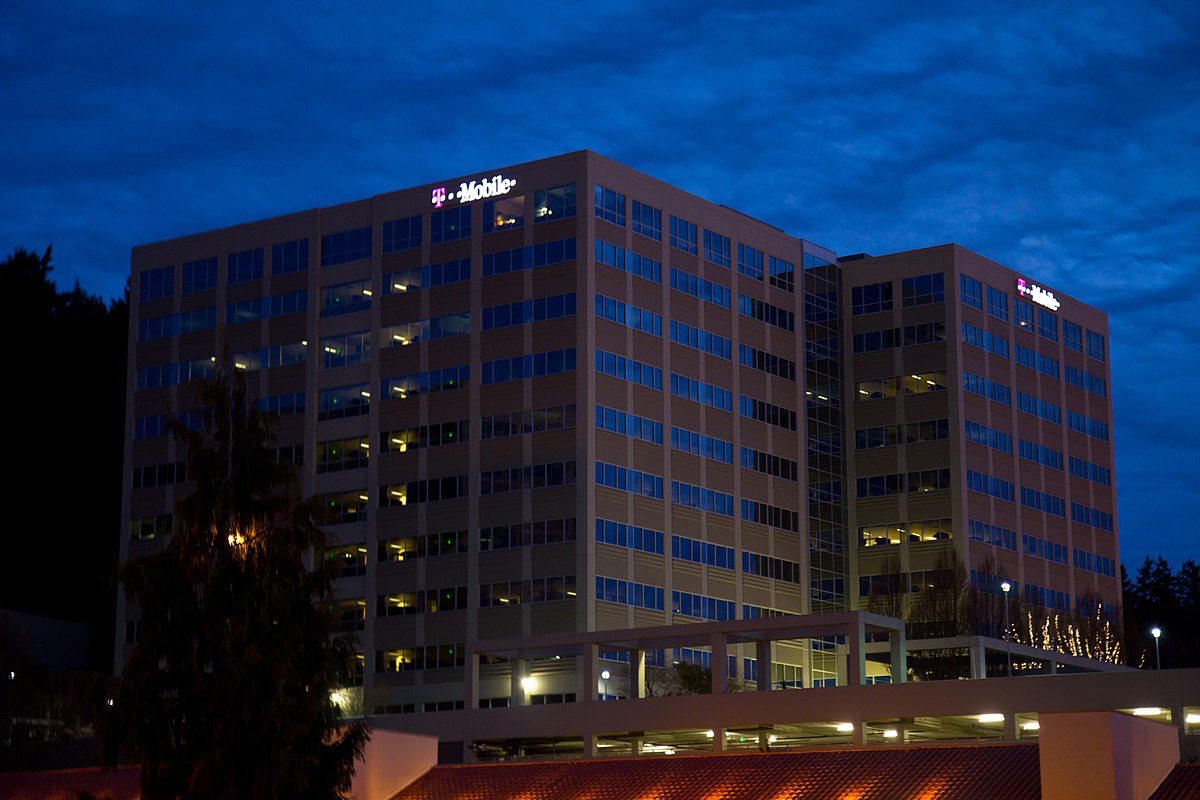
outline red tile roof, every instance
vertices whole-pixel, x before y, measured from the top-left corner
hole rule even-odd
[[[140,796],[141,766],[122,766],[113,771],[102,771],[98,769],[79,769],[14,773],[0,773],[0,800],[77,800],[81,792],[86,792],[102,800],[137,800]]]
[[[1173,769],[1151,796],[1150,800],[1200,800],[1200,765],[1190,764],[1180,764]]]
[[[1040,770],[1037,744],[990,745],[728,754],[492,764],[435,767],[392,800],[735,800],[992,800],[1040,800]]]

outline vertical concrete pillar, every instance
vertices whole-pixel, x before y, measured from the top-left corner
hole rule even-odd
[[[468,657],[467,671],[467,677],[464,688],[464,708],[469,709],[478,708],[481,655],[477,653],[470,653]]]
[[[629,685],[628,698],[633,699],[639,699],[645,696],[645,652],[641,650],[629,650]]]
[[[762,691],[770,691],[772,686],[773,664],[771,658],[771,641],[767,640],[756,641],[756,657],[758,674],[757,681],[757,690]]]
[[[889,638],[891,662],[891,677],[892,683],[905,683],[907,679],[907,664],[906,639],[904,630],[889,633]]]
[[[510,658],[511,669],[510,674],[511,685],[510,706],[524,706],[529,704],[528,694],[521,681],[526,675],[527,663],[525,659],[517,658]]]
[[[585,702],[593,702],[597,700],[598,688],[598,672],[597,665],[599,653],[599,646],[594,643],[584,643],[582,652],[577,658],[576,666],[577,684],[576,696],[578,701]]]
[[[714,632],[710,638],[712,666],[711,670],[712,694],[722,694],[727,692],[727,644],[725,635],[720,632]]]
[[[850,635],[848,639],[847,670],[846,685],[852,686],[861,685],[864,681],[866,672],[865,661],[865,625],[859,616],[850,626]]]

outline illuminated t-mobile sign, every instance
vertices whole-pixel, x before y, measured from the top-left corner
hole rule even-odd
[[[1029,283],[1022,277],[1017,280],[1017,288],[1018,294],[1029,299],[1031,301],[1047,308],[1053,311],[1057,311],[1060,307],[1061,303],[1054,295],[1054,294],[1035,284]]]
[[[507,194],[516,186],[517,181],[498,174],[490,179],[475,180],[461,183],[457,192],[447,192],[446,187],[440,187],[432,190],[432,203],[435,208],[440,208],[448,201],[457,199],[459,203],[466,203],[481,199],[500,196]]]

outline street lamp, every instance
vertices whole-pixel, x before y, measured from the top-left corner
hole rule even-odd
[[[1159,640],[1162,633],[1161,628],[1157,627],[1152,628],[1151,633],[1155,641],[1156,659],[1156,669],[1161,669],[1161,665],[1159,644]]]
[[[603,682],[602,687],[602,700],[605,700],[607,696],[607,683],[612,674],[606,669],[601,672],[600,676]]]
[[[1001,584],[1001,588],[1004,594],[1004,636],[1006,640],[1006,651],[1007,673],[1008,678],[1012,676],[1011,645],[1011,641],[1008,630],[1009,626],[1009,593],[1012,587],[1011,583],[1004,580]]]

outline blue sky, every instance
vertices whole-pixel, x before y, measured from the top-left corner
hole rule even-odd
[[[1147,553],[1200,559],[1190,509],[1200,508],[1200,486],[1184,469],[1200,455],[1200,357],[1200,6],[1193,2],[974,4],[933,2],[712,4],[681,2],[385,4],[349,3],[97,3],[8,0],[0,9],[0,97],[8,111],[0,128],[0,250],[54,246],[57,278],[107,296],[120,294],[133,245],[368,195],[586,147],[843,253],[883,253],[954,241],[1110,312],[1123,562],[1134,567]]]

